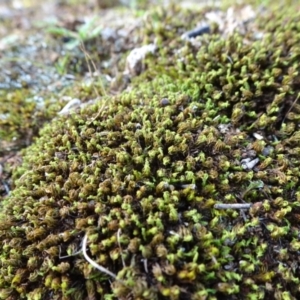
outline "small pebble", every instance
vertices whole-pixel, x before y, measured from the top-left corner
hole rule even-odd
[[[170,103],[169,99],[165,98],[162,98],[160,102],[161,107],[162,106],[166,106],[170,104]]]
[[[258,158],[251,160],[250,158],[246,158],[241,160],[242,165],[241,165],[244,170],[252,170],[254,167],[259,161],[259,159]]]

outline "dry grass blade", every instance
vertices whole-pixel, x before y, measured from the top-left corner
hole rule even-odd
[[[287,117],[287,116],[290,112],[294,106],[295,104],[298,100],[300,96],[300,94],[299,92],[296,98],[287,112],[284,117],[282,121],[282,125],[284,123]]]
[[[106,274],[116,279],[116,275],[113,273],[109,271],[109,270],[98,264],[94,261],[88,256],[86,251],[87,243],[87,235],[86,233],[83,239],[82,247],[82,251],[85,258],[93,267],[97,269],[101,272]]]
[[[243,204],[235,203],[233,204],[216,204],[215,203],[214,208],[219,209],[247,209],[251,208],[252,204],[247,204],[249,203]]]
[[[95,73],[99,72],[101,74],[98,70],[93,60],[87,51],[86,50],[83,41],[81,41],[80,46],[80,48],[84,54],[87,65],[91,79],[93,76],[92,67],[93,67]],[[99,116],[104,109],[106,104],[106,100],[104,100],[102,105],[95,117],[90,121],[90,123],[92,122],[99,117]],[[103,83],[101,79],[100,81],[101,85],[101,91],[104,96],[107,96],[107,92],[106,91]],[[94,91],[97,96],[98,99],[101,99],[101,97],[96,87],[94,85],[93,87]]]

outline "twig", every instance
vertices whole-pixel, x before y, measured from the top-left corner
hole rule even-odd
[[[219,203],[221,204],[216,204],[215,203],[214,208],[219,209],[250,209],[252,205],[251,203],[246,203],[242,204],[238,203],[228,204],[223,204]]]

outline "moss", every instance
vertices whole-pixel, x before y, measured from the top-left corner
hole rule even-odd
[[[102,297],[106,299],[221,299],[295,299],[299,297],[299,272],[297,268],[299,244],[299,142],[297,97],[299,92],[299,13],[286,14],[284,10],[267,11],[256,19],[255,32],[249,28],[244,35],[236,33],[224,38],[216,27],[216,33],[198,37],[196,42],[182,40],[179,35],[189,29],[181,20],[177,25],[170,21],[168,33],[163,33],[161,19],[178,20],[170,15],[183,14],[180,9],[154,11],[158,21],[153,30],[146,27],[147,42],[158,39],[158,51],[146,59],[144,72],[133,80],[132,89],[114,97],[108,97],[73,114],[57,118],[43,129],[39,138],[25,153],[15,189],[2,203],[0,228],[1,249],[0,296],[12,299],[78,299]],[[250,211],[216,210],[215,203],[252,203]],[[100,272],[86,257],[86,247],[89,258],[110,272]],[[263,36],[257,39],[256,31],[261,29]]]
[[[1,108],[0,106],[0,141],[1,146],[0,153],[7,152],[13,150],[18,150],[23,147],[28,146],[43,124],[53,118],[58,110],[63,106],[52,99],[51,100],[36,96],[29,89],[23,88],[22,89],[8,90],[2,90],[0,93]]]

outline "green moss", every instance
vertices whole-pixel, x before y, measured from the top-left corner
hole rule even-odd
[[[298,40],[300,36],[298,12],[287,15],[284,10],[267,11],[256,19],[255,32],[249,28],[245,35],[236,33],[225,38],[217,32],[197,38],[197,43],[181,40],[180,35],[188,29],[184,22],[175,25],[171,21],[169,33],[163,33],[161,19],[182,20],[173,16],[183,11],[174,9],[156,11],[158,22],[153,30],[146,27],[147,43],[159,38],[158,51],[146,59],[146,71],[132,81],[132,90],[113,97],[108,97],[71,115],[58,118],[42,130],[40,137],[25,153],[15,189],[2,205],[0,227],[1,249],[0,296],[15,299],[77,299],[101,297],[111,299],[131,297],[135,299],[235,299],[295,299],[299,297],[299,273],[297,268],[299,244],[299,135],[298,126],[299,108],[296,100],[300,89]],[[213,206],[218,203],[242,203],[252,203],[251,209],[240,213],[234,209],[218,210]],[[85,236],[87,236],[87,256],[110,272],[101,272],[85,259]],[[258,40],[255,34],[260,29],[264,35]]]
[[[0,153],[6,152],[19,149],[29,145],[31,143],[32,139],[38,132],[42,125],[53,118],[57,112],[61,109],[62,105],[53,100],[45,99],[41,96],[34,96],[32,92],[28,89],[24,88],[23,89],[9,90],[4,90],[0,91],[0,100],[1,104],[0,111],[0,144],[1,146]]]

